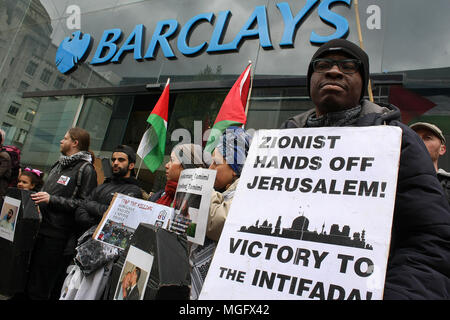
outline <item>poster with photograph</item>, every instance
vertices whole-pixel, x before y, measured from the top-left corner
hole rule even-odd
[[[127,254],[114,295],[114,300],[143,300],[143,299],[153,263],[154,256],[146,252],[131,245]]]
[[[181,172],[175,196],[174,209],[174,217],[169,230],[180,234],[186,233],[188,241],[198,244],[203,245],[206,233],[207,222],[212,194],[216,175],[216,171],[202,168],[186,169]]]
[[[6,196],[4,199],[3,205],[0,214],[0,237],[12,242],[14,241],[14,237],[16,226],[17,219],[21,202],[20,200]]]
[[[200,299],[250,299],[361,300],[371,300],[382,299],[389,249],[398,173],[402,131],[399,127],[385,126],[355,128],[310,128],[278,130],[260,130],[255,135],[222,233],[200,295]]]
[[[173,217],[174,212],[173,208],[148,201],[116,193],[108,209],[105,213],[93,236],[94,239],[101,241],[122,249],[126,248],[131,237],[139,225],[139,223],[148,223],[166,229],[168,228],[169,222]]]

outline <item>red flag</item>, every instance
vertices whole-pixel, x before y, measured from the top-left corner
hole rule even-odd
[[[212,152],[217,144],[217,139],[229,126],[236,125],[244,125],[247,121],[245,110],[247,102],[251,81],[251,68],[252,64],[250,63],[234,84],[230,90],[223,103],[214,123],[212,130],[205,148],[206,151]]]
[[[168,121],[169,91],[169,87],[170,79],[168,79],[165,87],[159,99],[153,109],[151,113],[151,114],[155,114],[161,117],[164,121]]]
[[[433,108],[436,104],[418,94],[408,90],[399,85],[395,85],[390,87],[389,99],[389,103],[394,105],[400,109],[403,123],[407,124],[413,119],[420,116],[429,110]]]

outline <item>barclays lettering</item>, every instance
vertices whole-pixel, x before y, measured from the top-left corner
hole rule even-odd
[[[119,63],[126,54],[133,52],[134,60],[155,59],[157,49],[160,48],[164,57],[173,60],[176,56],[171,46],[172,39],[176,36],[177,51],[186,56],[198,55],[203,49],[208,53],[221,53],[237,51],[244,41],[251,39],[258,39],[262,49],[273,49],[268,22],[267,7],[263,5],[255,7],[252,13],[232,41],[227,43],[221,43],[226,31],[226,27],[232,17],[232,13],[228,10],[219,12],[216,17],[212,12],[199,14],[188,20],[183,27],[175,19],[162,20],[157,23],[154,31],[144,55],[143,50],[145,28],[143,24],[136,25],[121,46],[120,44],[123,34],[122,30],[118,28],[105,30],[97,46],[90,64],[95,65],[109,63]],[[332,11],[331,7],[336,4],[351,5],[351,0],[306,0],[305,6],[294,16],[289,4],[285,2],[276,4],[284,23],[284,32],[279,44],[281,48],[294,46],[295,34],[302,24],[306,17],[313,9],[319,3],[317,12],[322,21],[336,29],[332,35],[322,36],[313,31],[310,35],[310,43],[319,45],[332,39],[345,37],[349,30],[349,25],[346,19]],[[73,38],[65,38],[58,49],[56,60],[58,68],[62,73],[66,73],[74,69],[79,62],[86,56],[91,38],[87,33],[82,37],[78,30],[72,34]],[[190,46],[188,40],[200,23],[208,23],[214,26],[210,39],[196,46]]]

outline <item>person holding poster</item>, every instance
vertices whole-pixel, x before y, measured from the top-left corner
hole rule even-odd
[[[115,193],[121,193],[132,197],[141,199],[142,195],[141,190],[136,179],[133,175],[136,159],[136,153],[132,148],[126,145],[118,145],[113,151],[111,158],[112,174],[112,178],[107,178],[103,184],[95,188],[88,199],[81,204],[77,209],[75,213],[75,219],[77,223],[83,230],[87,230],[78,240],[77,254],[76,259],[83,261],[91,261],[93,265],[84,265],[83,275],[79,287],[75,289],[68,288],[68,294],[62,295],[60,299],[71,300],[83,300],[87,299],[92,300],[101,296],[109,277],[113,261],[112,257],[118,257],[115,255],[104,256],[104,249],[109,250],[108,245],[92,239],[92,236],[96,229],[98,224],[111,203]],[[69,272],[64,283],[69,284],[73,273]],[[102,281],[94,281],[94,279],[102,279]],[[64,294],[65,288],[62,289]]]
[[[191,277],[191,300],[197,300],[202,287],[218,241],[219,239],[238,184],[240,175],[248,153],[251,141],[251,136],[243,129],[239,127],[231,126],[224,133],[221,137],[219,142],[212,154],[212,162],[209,168],[217,171],[214,186],[215,191],[212,194],[206,234],[205,244],[202,246],[193,245],[190,253],[190,261],[192,266]]]
[[[376,104],[363,99],[369,80],[369,57],[361,48],[349,41],[342,39],[336,39],[323,44],[312,57],[307,74],[307,86],[315,108],[304,113],[294,116],[283,123],[281,128],[306,128],[351,126],[356,127],[383,125],[399,126],[402,130],[402,138],[399,170],[390,250],[383,299],[448,299],[450,284],[450,212],[449,205],[437,178],[433,164],[424,145],[417,134],[401,122],[399,109],[392,105]]]
[[[157,192],[150,197],[149,201],[155,202],[167,206],[173,207],[174,203],[174,199],[181,171],[185,169],[198,168],[206,168],[207,164],[203,160],[203,153],[202,149],[199,145],[191,144],[178,144],[173,149],[170,155],[170,160],[165,164],[166,174],[166,184],[164,189]]]
[[[136,153],[132,148],[126,145],[118,145],[113,151],[111,158],[112,178],[106,178],[103,184],[95,188],[88,199],[81,204],[77,209],[75,213],[75,219],[78,225],[80,225],[84,231],[98,224],[109,206],[116,192],[137,198],[142,199],[142,193],[134,174],[134,170],[136,159]]]

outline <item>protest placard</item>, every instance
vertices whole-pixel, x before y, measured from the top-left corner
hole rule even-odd
[[[14,237],[16,226],[17,219],[21,202],[20,200],[6,196],[5,196],[3,204],[0,213],[0,237],[1,237],[12,242],[14,241]]]
[[[260,130],[255,134],[228,216],[199,299],[373,299],[382,299],[387,264],[398,171],[401,141],[401,128],[388,126],[356,128],[319,128],[276,130]]]
[[[147,223],[167,229],[169,222],[173,217],[174,212],[173,208],[148,201],[116,193],[113,198],[108,209],[105,213],[93,236],[94,239],[101,241],[122,249],[126,248],[130,238],[140,223]]]
[[[131,245],[130,245],[115,292],[114,300],[143,300],[147,284],[151,271],[154,259],[153,255]]]
[[[207,222],[212,192],[216,175],[216,171],[202,168],[186,169],[181,172],[175,196],[174,217],[169,230],[181,234],[186,233],[188,241],[198,244],[203,245],[206,232]]]

